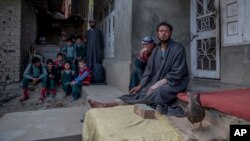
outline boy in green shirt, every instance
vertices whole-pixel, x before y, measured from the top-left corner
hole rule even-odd
[[[87,46],[86,48],[86,43],[82,42],[81,38],[82,37],[78,36],[76,42],[74,46],[76,50],[77,61],[79,61],[81,59],[85,60],[86,56],[86,50]]]
[[[42,82],[42,85],[43,87],[41,91],[41,97],[39,98],[41,101],[45,98],[46,90],[47,72],[45,65],[41,63],[40,58],[36,57],[33,57],[32,59],[32,63],[28,65],[24,72],[22,81],[23,95],[19,101],[22,102],[28,99],[29,98],[28,91],[28,85],[30,81],[32,84],[36,84],[40,82]]]
[[[75,74],[76,73],[72,70],[71,69],[71,63],[70,61],[66,61],[64,65],[64,69],[61,73],[62,88],[65,93],[65,94],[64,98],[65,97],[70,94],[71,94],[72,90],[72,85],[71,87],[70,82],[74,80]]]

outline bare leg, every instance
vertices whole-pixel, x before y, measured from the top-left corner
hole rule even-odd
[[[89,99],[88,101],[91,107],[94,108],[101,108],[112,107],[120,105],[119,104],[115,102],[105,103],[94,101],[96,100]]]
[[[198,128],[202,128],[202,120],[200,123],[200,127]]]
[[[88,102],[92,108],[104,108],[104,103],[102,103],[95,101],[91,99],[88,99]]]

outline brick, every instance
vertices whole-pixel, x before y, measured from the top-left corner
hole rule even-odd
[[[14,80],[15,82],[19,82],[21,80],[19,78],[15,78]]]
[[[2,80],[6,80],[6,76],[4,75],[3,74],[0,78]]]
[[[12,80],[8,79],[6,82],[6,84],[9,84],[13,82]]]
[[[154,119],[155,117],[155,110],[148,106],[144,104],[135,104],[134,107],[134,113],[135,113],[145,119]]]

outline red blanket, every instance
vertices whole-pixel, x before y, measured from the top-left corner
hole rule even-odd
[[[201,101],[202,105],[205,107],[209,108],[213,108],[223,113],[244,119],[250,121],[250,89],[240,89],[236,90],[229,90],[212,92],[208,92],[200,93]],[[186,93],[179,93],[177,97],[181,100],[187,102],[188,100]]]

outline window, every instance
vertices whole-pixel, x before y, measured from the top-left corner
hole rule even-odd
[[[250,8],[249,10],[250,5],[250,1],[248,0],[221,0],[221,16],[222,30],[221,34],[222,38],[222,42],[223,46],[237,45],[246,44],[250,44]]]
[[[113,58],[114,56],[114,14],[115,10],[114,9],[114,0],[108,2],[106,6],[102,9],[99,15],[102,15],[102,19],[100,21],[100,26],[102,30],[104,37],[105,46],[104,51],[104,57],[107,58]]]

